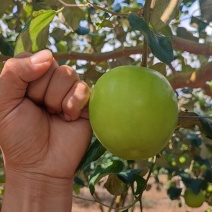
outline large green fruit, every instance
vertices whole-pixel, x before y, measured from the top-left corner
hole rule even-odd
[[[190,206],[188,207],[196,208],[201,207],[205,200],[205,197],[202,191],[201,191],[197,194],[195,194],[192,190],[188,188],[188,190],[187,188],[184,194],[184,197],[186,205]]]
[[[139,160],[146,159],[155,155],[162,150],[169,140],[176,125],[178,114],[177,99],[175,93],[166,78],[158,72],[144,67],[126,66],[120,66],[109,71],[100,77],[91,93],[89,108],[90,120],[92,128],[96,136],[105,147],[112,153],[124,159],[131,160]]]

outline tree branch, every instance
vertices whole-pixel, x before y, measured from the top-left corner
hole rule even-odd
[[[148,48],[149,50],[147,42],[144,36],[143,38],[143,52],[142,57],[141,66],[146,67],[147,67],[148,55],[149,55]],[[148,24],[149,24],[150,18],[150,9],[152,0],[147,0],[149,1],[145,1],[144,10],[144,21]]]
[[[110,52],[102,53],[98,53],[88,54],[80,52],[76,52],[58,53],[54,54],[54,57],[58,60],[80,60],[93,61],[97,63],[111,59],[114,59],[122,57],[126,57],[135,54],[141,54],[143,53],[142,46],[138,46],[134,47],[125,47],[114,50]],[[199,55],[211,56],[212,54],[212,44],[203,44],[191,41],[181,38],[174,36],[173,39],[173,48],[176,50],[183,51],[187,51],[187,52]],[[11,57],[0,55],[0,62],[5,61]]]
[[[190,73],[175,72],[172,79],[169,80],[174,89],[185,87],[198,88],[203,88],[208,96],[212,96],[212,92],[209,86],[205,83],[212,80],[212,62],[209,62],[204,66],[200,68],[200,70]],[[78,52],[62,53],[58,53],[54,54],[55,60],[80,60],[93,61],[97,63],[111,59],[115,59],[129,56],[135,54],[142,54],[143,50],[141,45],[136,47],[126,47],[120,48],[110,52],[102,53],[96,53],[90,54]],[[175,50],[186,51],[194,54],[205,55],[207,56],[212,55],[212,44],[202,44],[177,37],[173,37],[173,46]],[[11,57],[0,55],[0,62],[5,61]]]
[[[88,3],[84,4],[70,4],[63,2],[65,1],[59,0],[58,0],[60,3],[66,7],[73,7],[71,8],[78,7],[93,7],[93,8],[101,10],[114,16],[122,16],[126,17],[130,14],[126,13],[118,13],[107,9],[97,5],[97,4]],[[140,13],[140,9],[138,13],[139,15]]]
[[[171,84],[174,89],[185,87],[198,88],[203,88],[205,91],[207,95],[212,96],[212,91],[209,86],[209,85],[206,84],[207,81],[211,81],[212,79],[212,62],[209,62],[204,66],[200,68],[201,69],[191,73],[188,73],[176,72],[173,78],[169,80]]]
[[[199,55],[211,56],[212,54],[212,44],[211,42],[207,44],[198,43],[187,39],[180,38],[176,36],[174,36],[173,39],[173,48],[177,50],[183,51],[187,51],[187,52]]]
[[[137,47],[126,47],[117,49],[110,52],[101,53],[97,53],[89,54],[83,53],[71,52],[70,55],[65,58],[64,58],[65,54],[59,54],[55,55],[56,57],[56,59],[73,59],[71,60],[75,59],[78,60],[78,59],[82,60],[93,61],[97,63],[99,63],[103,61],[106,61],[110,59],[114,59],[118,58],[125,57],[135,54],[141,54],[143,51],[141,46]],[[71,58],[68,57],[71,56]]]

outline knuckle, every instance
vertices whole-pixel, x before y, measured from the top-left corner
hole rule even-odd
[[[78,85],[80,90],[81,90],[81,92],[87,95],[88,94],[91,92],[90,88],[84,81],[80,81]]]
[[[3,68],[1,72],[1,75],[7,78],[14,78],[17,67],[16,66],[17,64],[15,59],[13,58],[9,58],[11,59],[8,59],[5,63]]]
[[[4,69],[8,69],[9,70],[14,68],[16,59],[15,58],[11,58],[7,60],[4,65]]]
[[[62,78],[76,78],[76,79],[78,78],[78,74],[73,70],[75,69],[72,69],[72,68],[65,65],[63,65],[59,67],[59,76]]]

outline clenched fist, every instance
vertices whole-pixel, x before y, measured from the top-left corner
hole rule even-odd
[[[88,111],[87,106],[90,94],[90,89],[84,82],[80,80],[76,72],[70,66],[59,66],[53,57],[51,52],[46,49],[35,54],[23,53],[11,59],[6,62],[0,76],[0,144],[4,158],[6,177],[6,188],[3,201],[3,212],[18,211],[52,211],[71,211],[72,183],[74,174],[90,142],[92,132],[88,118]]]

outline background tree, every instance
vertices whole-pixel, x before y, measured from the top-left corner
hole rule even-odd
[[[161,153],[157,155],[157,160],[150,159],[146,161],[124,161],[112,155],[104,149],[94,136],[92,144],[80,166],[74,184],[75,193],[80,195],[80,187],[89,186],[91,193],[98,203],[98,195],[95,191],[95,186],[97,182],[106,188],[110,194],[114,195],[114,200],[119,198],[118,204],[111,203],[110,208],[118,208],[127,209],[125,198],[131,193],[133,200],[128,207],[132,207],[138,200],[142,211],[142,195],[144,190],[150,187],[148,180],[152,175],[155,179],[155,183],[159,185],[160,179],[160,174],[166,174],[170,186],[166,191],[171,200],[177,200],[181,204],[183,194],[187,187],[195,193],[203,192],[207,205],[212,205],[212,169],[211,165],[212,153],[212,124],[211,120],[212,112],[212,24],[212,4],[211,0],[153,0],[139,1],[133,0],[113,1],[95,0],[91,1],[81,0],[8,0],[7,2],[0,0],[0,52],[1,69],[5,60],[23,51],[35,52],[44,48],[48,48],[52,50],[56,59],[62,64],[73,66],[80,76],[84,80],[92,87],[101,75],[111,68],[122,65],[137,65],[147,66],[160,72],[168,79],[178,95],[179,103],[179,119],[177,128],[171,140]],[[4,183],[4,173],[2,168],[0,180]],[[103,184],[99,180],[104,177],[107,183]],[[136,181],[138,186],[133,186]]]

